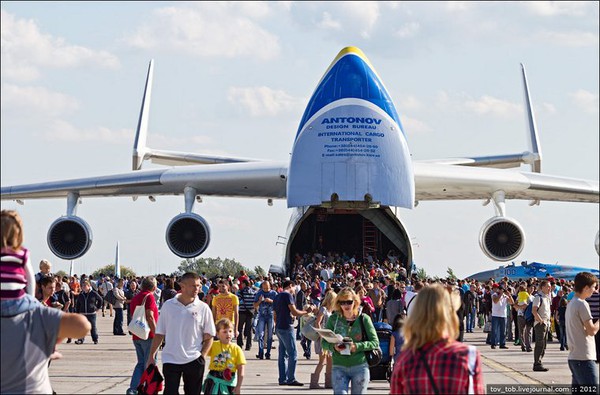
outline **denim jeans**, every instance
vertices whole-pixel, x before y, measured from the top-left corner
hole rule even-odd
[[[476,310],[477,309],[473,308],[467,313],[466,322],[466,331],[468,332],[472,332],[475,326],[476,318]]]
[[[264,338],[266,333],[267,338],[266,345],[267,350],[265,355],[270,357],[273,338],[273,316],[259,316],[258,319],[256,331],[258,340],[258,346],[259,348],[258,353],[259,357],[263,357],[265,346]]]
[[[351,394],[366,394],[370,378],[370,371],[367,363],[366,363],[355,366],[348,367],[337,365],[333,365],[332,371],[333,391],[335,395],[344,394],[348,394],[349,385],[351,382]]]
[[[123,308],[118,308],[114,308],[115,313],[115,317],[113,323],[113,334],[120,334],[124,333],[123,328]]]
[[[570,360],[569,358],[568,362],[572,375],[572,387],[581,386],[596,386],[596,392],[599,381],[599,369],[597,364],[592,360]],[[572,393],[578,393],[575,389]],[[589,393],[589,390],[586,392]]]
[[[24,296],[18,299],[10,300],[2,300],[0,305],[1,309],[1,317],[8,317],[15,316],[22,313],[26,311],[33,310],[42,306],[40,302],[34,297],[26,293]]]
[[[135,347],[137,358],[137,363],[134,369],[129,388],[131,390],[136,390],[139,384],[144,371],[145,364],[149,357],[152,343],[153,339],[151,338],[145,340],[132,340]]]
[[[279,354],[278,358],[279,378],[279,383],[290,383],[296,381],[295,374],[297,358],[296,342],[294,332],[294,328],[288,329],[276,329],[276,334],[279,341]]]
[[[496,345],[505,346],[506,336],[506,317],[500,317],[492,316],[492,345]]]
[[[563,348],[568,345],[567,344],[566,324],[565,322],[561,322],[559,323],[560,333],[559,339],[560,343],[560,347]]]
[[[90,314],[84,314],[84,315],[91,325],[91,336],[93,341],[96,342],[98,341],[98,336],[96,322],[96,317],[97,317],[96,313],[92,313]],[[85,340],[85,335],[84,337],[79,340]]]

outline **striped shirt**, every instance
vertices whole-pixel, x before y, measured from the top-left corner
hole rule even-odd
[[[250,287],[246,285],[239,293],[239,312],[254,312],[254,303],[255,291]]]
[[[590,297],[586,299],[589,305],[593,321],[600,319],[600,293],[596,292],[594,292]]]
[[[1,260],[0,271],[0,297],[2,300],[13,299],[17,299],[23,297],[26,291],[27,283],[27,270],[26,265],[28,264],[29,252],[25,247],[18,251],[14,251],[11,249],[5,248],[0,251]]]

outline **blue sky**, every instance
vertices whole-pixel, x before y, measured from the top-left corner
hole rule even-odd
[[[526,64],[544,157],[543,173],[598,180],[599,2],[382,3],[370,2],[169,3],[151,2],[2,2],[1,30],[1,185],[8,185],[125,172],[131,168],[131,152],[148,60],[156,59],[148,145],[154,148],[270,159],[287,161],[295,133],[307,101],[325,69],[341,48],[353,44],[365,51],[393,98],[408,137],[413,159],[423,159],[523,152],[527,147],[519,63]],[[144,198],[85,199],[77,213],[91,225],[95,236],[91,251],[75,263],[77,272],[89,271],[114,260],[115,242],[120,241],[122,263],[142,273],[175,271],[179,261],[164,243],[164,231],[171,218],[183,211],[183,197],[162,197],[153,203]],[[460,276],[497,267],[478,248],[478,233],[484,221],[494,214],[491,206],[483,207],[479,201],[460,202],[422,202],[414,211],[398,210],[413,239],[416,263],[432,274],[443,275],[449,265]],[[213,240],[204,255],[235,258],[248,267],[280,263],[283,249],[274,243],[285,234],[289,213],[284,200],[270,207],[262,200],[203,197],[205,201],[194,209],[210,223]],[[527,201],[507,203],[507,214],[521,222],[527,235],[525,248],[519,259],[594,267],[599,263],[593,244],[598,227],[598,204],[546,203],[530,208]],[[67,210],[65,200],[31,201],[22,206],[3,201],[2,208],[17,208],[25,219],[26,241],[35,262],[48,257],[58,269],[68,270],[69,263],[52,256],[45,242],[48,226]]]

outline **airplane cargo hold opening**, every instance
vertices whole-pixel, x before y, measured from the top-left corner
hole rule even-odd
[[[317,251],[325,255],[329,252],[354,256],[357,262],[367,262],[366,257],[370,255],[381,262],[386,258],[389,252],[393,251],[409,274],[412,264],[412,251],[409,236],[399,220],[388,207],[373,209],[337,209],[317,207],[311,207],[305,210],[300,209],[291,219],[289,229],[289,235],[284,265],[286,271],[291,274],[294,270],[296,254],[311,254]]]

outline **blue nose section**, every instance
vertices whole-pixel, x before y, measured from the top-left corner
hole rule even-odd
[[[372,103],[379,107],[385,112],[402,128],[396,109],[387,91],[366,57],[358,48],[348,47],[341,50],[328,69],[315,90],[307,106],[299,126],[296,138],[306,123],[321,109],[329,104],[341,99],[352,98],[361,99]]]

